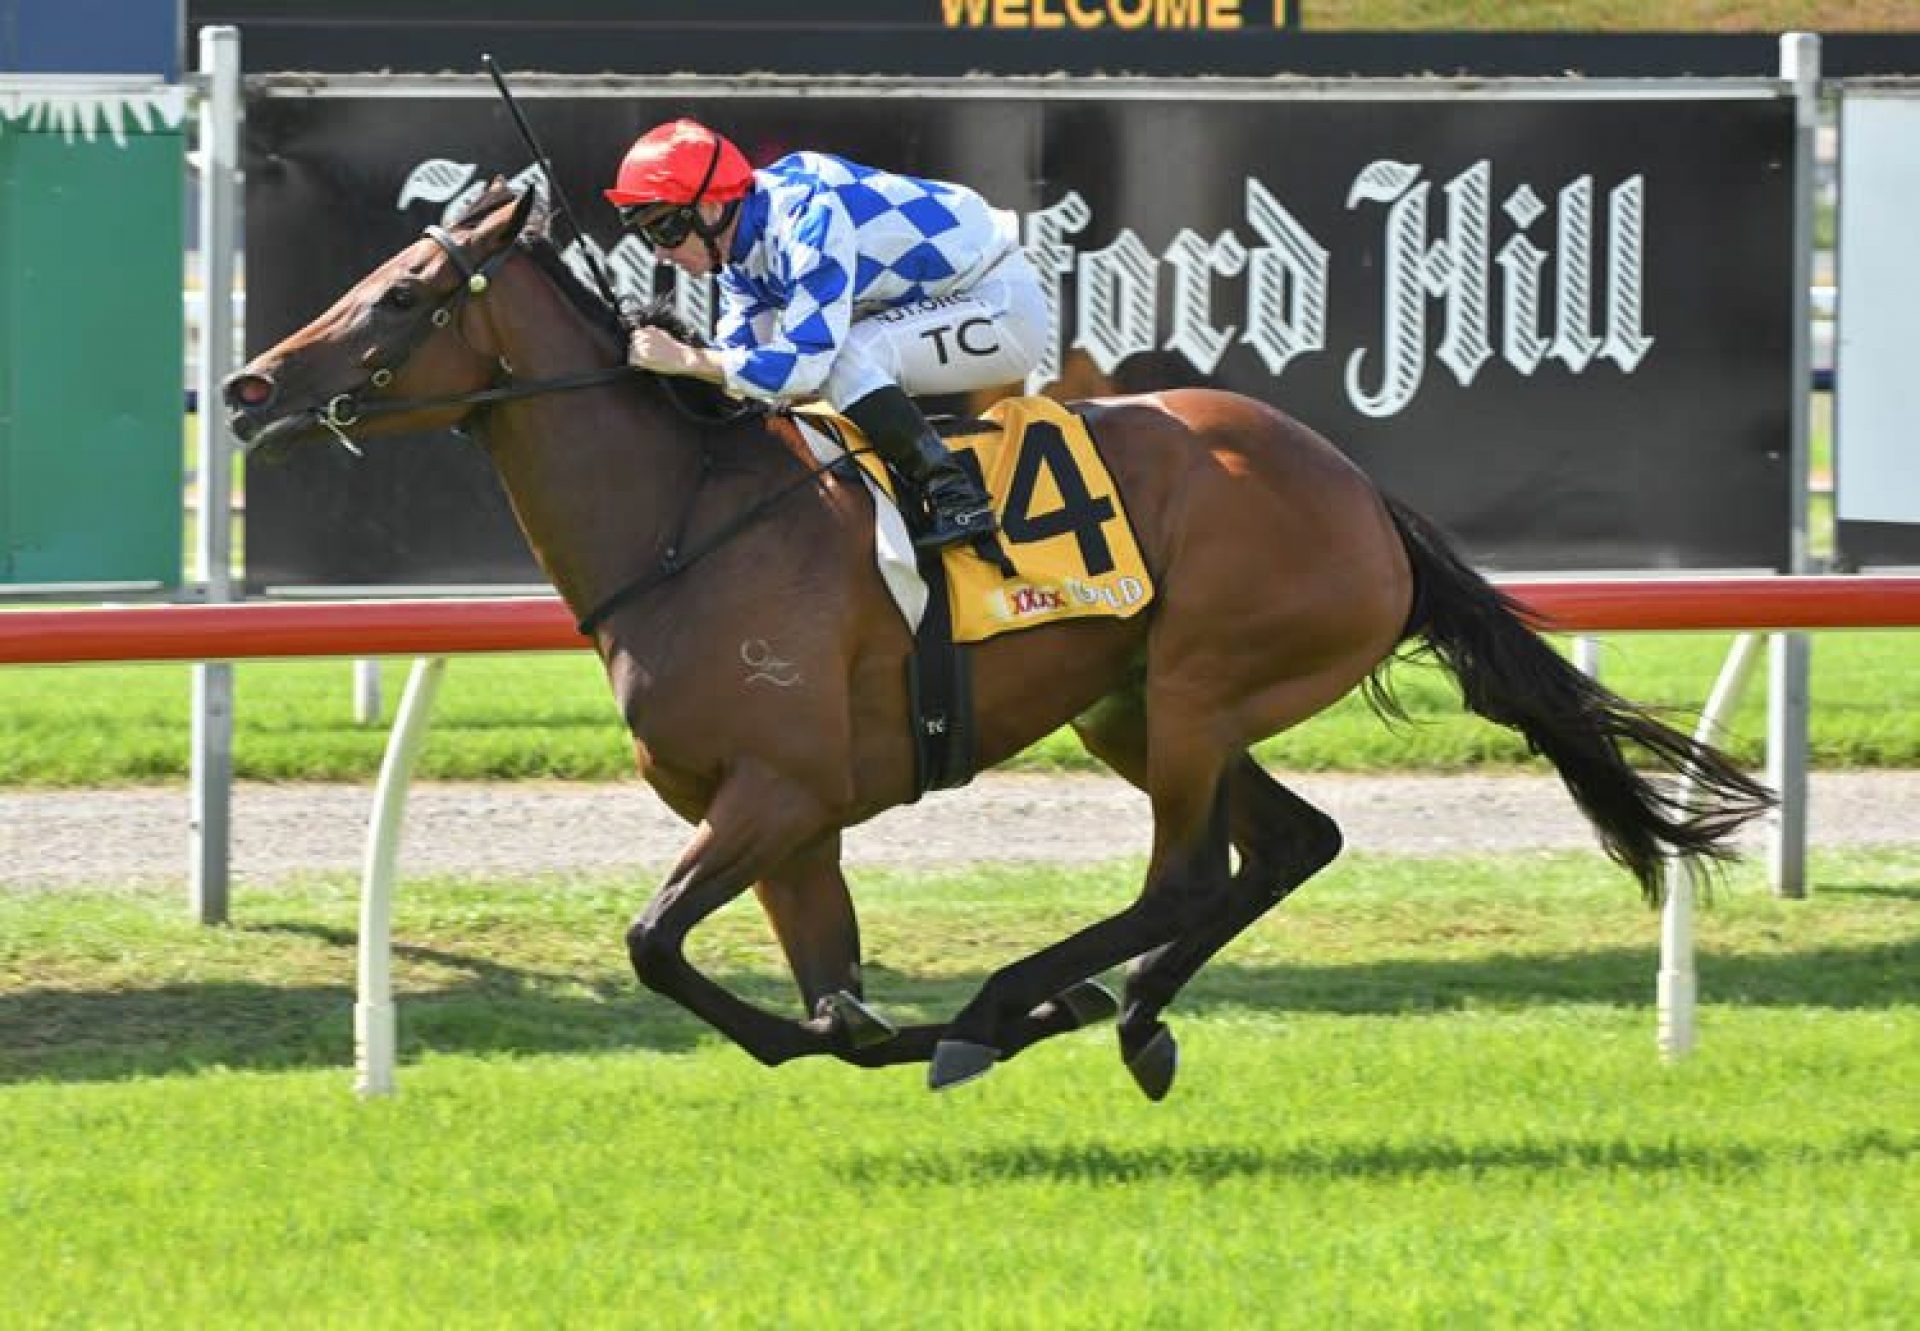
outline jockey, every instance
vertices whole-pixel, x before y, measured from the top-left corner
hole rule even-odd
[[[657,256],[696,276],[716,274],[720,303],[715,346],[688,346],[658,327],[633,332],[629,362],[644,370],[705,378],[739,394],[777,403],[818,395],[849,418],[931,509],[915,543],[927,549],[987,535],[997,526],[989,501],[908,395],[955,393],[1022,380],[1035,366],[1050,334],[1050,311],[1037,274],[1019,245],[1018,218],[959,185],[882,172],[823,153],[795,152],[756,172],[730,140],[684,118],[652,129],[632,144],[606,197]]]

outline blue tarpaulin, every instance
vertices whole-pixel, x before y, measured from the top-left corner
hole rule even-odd
[[[69,74],[73,73],[150,75],[173,81],[180,78],[184,22],[184,0],[0,0],[0,73]]]

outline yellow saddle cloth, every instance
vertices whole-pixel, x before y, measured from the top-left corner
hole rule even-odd
[[[1019,572],[1010,580],[963,543],[942,551],[956,642],[979,642],[1005,632],[1077,618],[1135,616],[1151,602],[1154,591],[1118,490],[1081,419],[1049,398],[1027,397],[1002,400],[985,413],[993,428],[945,438],[959,460],[980,478],[1000,515],[1002,543]],[[891,494],[892,480],[878,456],[861,450],[857,461]],[[836,425],[858,439],[856,427],[836,416]]]

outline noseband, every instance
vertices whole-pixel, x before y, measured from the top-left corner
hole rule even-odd
[[[428,398],[362,400],[368,390],[381,391],[391,384],[397,372],[433,333],[454,325],[468,299],[484,295],[490,288],[494,274],[513,254],[512,241],[476,266],[460,242],[442,226],[428,225],[422,234],[436,243],[463,277],[462,283],[408,329],[396,345],[385,350],[361,387],[337,394],[313,415],[350,452],[359,457],[362,453],[346,431],[369,417],[440,409],[445,407],[488,405],[502,401],[614,383],[631,378],[632,372],[626,365],[516,385],[512,380],[513,368],[504,356],[497,357],[501,376],[487,388]]]

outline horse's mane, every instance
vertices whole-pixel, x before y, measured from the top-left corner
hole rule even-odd
[[[542,206],[533,209],[515,242],[590,324],[603,330],[617,346],[625,347],[626,331],[619,316],[598,291],[589,286],[564,259],[550,232],[550,211]],[[677,400],[692,413],[718,420],[734,419],[742,415],[763,415],[768,408],[756,401],[742,403],[715,384],[688,377],[676,377],[671,387]],[[629,308],[632,326],[658,327],[689,345],[705,346],[707,339],[674,310],[670,298],[662,296]],[[487,213],[515,195],[512,190],[497,186],[484,192],[459,220],[463,222]]]

